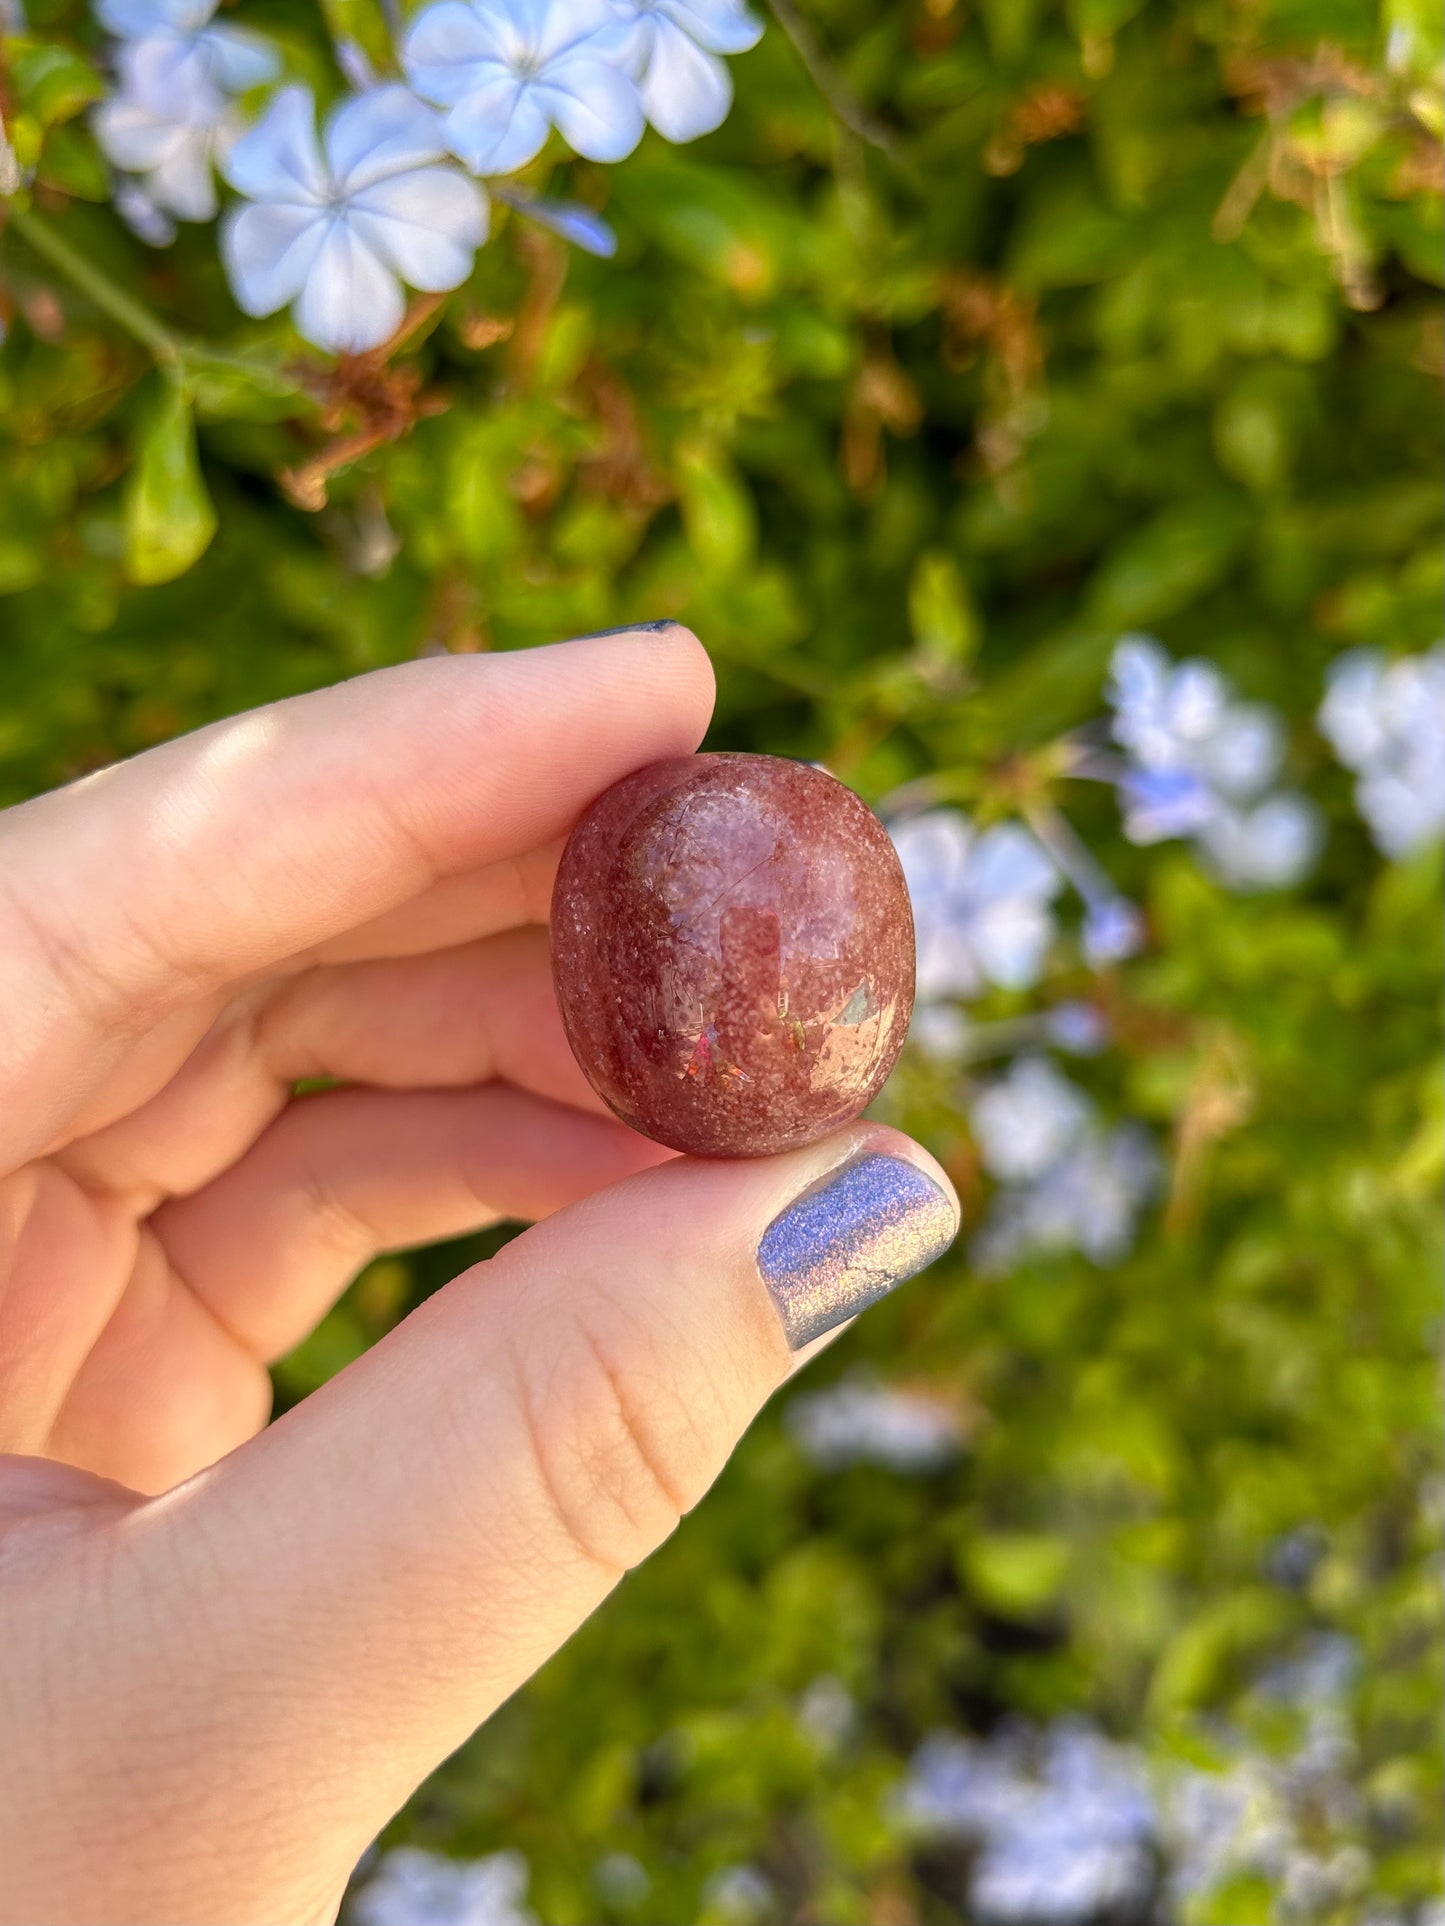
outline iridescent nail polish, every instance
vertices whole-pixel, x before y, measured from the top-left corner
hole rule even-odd
[[[959,1225],[955,1206],[945,1192],[915,1165],[896,1156],[866,1155],[829,1174],[791,1203],[769,1226],[759,1245],[757,1263],[780,1315],[791,1348],[796,1350],[873,1303],[940,1256],[953,1241]]]

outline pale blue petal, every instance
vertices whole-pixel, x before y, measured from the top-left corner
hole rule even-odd
[[[434,167],[418,170],[378,183],[352,199],[347,217],[356,235],[407,283],[426,292],[456,288],[470,273],[476,249],[485,237],[487,222],[486,200],[479,186],[451,168]]]
[[[1162,704],[1170,666],[1167,654],[1154,638],[1141,635],[1124,636],[1116,645],[1111,660],[1111,683],[1106,693],[1109,704],[1123,715],[1155,710]]]
[[[439,0],[439,4],[426,8],[412,24],[402,50],[402,63],[413,86],[427,99],[440,106],[454,106],[480,86],[507,74],[496,17],[485,17],[463,0]]]
[[[720,127],[732,105],[733,85],[726,66],[666,19],[657,20],[652,47],[639,89],[647,120],[670,142],[687,142]]]
[[[379,84],[377,74],[366,52],[356,40],[345,36],[337,36],[332,41],[338,67],[350,86],[358,92],[369,90]]]
[[[1118,786],[1125,811],[1124,831],[1127,839],[1138,845],[1147,845],[1203,830],[1220,805],[1206,784],[1189,769],[1128,769]]]
[[[1355,791],[1357,805],[1379,851],[1394,860],[1404,859],[1416,849],[1438,839],[1445,828],[1445,797],[1433,771],[1416,768],[1400,770],[1375,768],[1360,779]]]
[[[138,181],[127,180],[118,185],[113,196],[113,204],[118,214],[134,234],[148,245],[155,248],[167,247],[174,241],[177,231],[175,223],[156,203]]]
[[[957,924],[945,919],[929,919],[918,923],[916,930],[916,997],[921,1002],[949,997],[968,998],[980,992],[986,985],[975,961],[966,936]]]
[[[236,303],[247,315],[260,316],[275,312],[300,294],[327,233],[328,217],[321,209],[292,205],[248,205],[230,208],[219,231],[221,256]]]
[[[968,863],[966,886],[970,898],[986,901],[1014,896],[1047,899],[1055,895],[1062,884],[1057,869],[1035,838],[1018,824],[1007,823],[991,827],[980,835]]]
[[[212,166],[210,138],[205,135],[189,131],[185,138],[149,175],[147,185],[152,196],[162,209],[185,221],[202,222],[213,219],[218,208]]]
[[[514,192],[498,189],[496,195],[519,214],[598,258],[610,259],[616,254],[618,243],[614,230],[595,210],[578,203],[530,199]]]
[[[962,876],[974,838],[966,818],[957,810],[940,809],[929,811],[895,824],[890,832],[916,909],[953,890]]]
[[[158,116],[152,109],[126,94],[116,94],[100,104],[92,114],[92,124],[101,149],[115,166],[131,172],[144,173],[160,165],[173,153],[184,138],[184,128],[171,119]]]
[[[281,69],[276,51],[260,36],[228,26],[217,26],[209,29],[201,36],[199,44],[204,53],[210,74],[215,84],[237,94],[272,81]]]
[[[1086,959],[1092,966],[1100,967],[1124,960],[1138,953],[1144,943],[1144,921],[1137,906],[1115,895],[1089,905],[1081,933],[1082,948]]]
[[[763,33],[763,24],[736,0],[656,0],[655,12],[672,22],[697,45],[717,54],[738,54],[755,46]]]
[[[533,159],[545,142],[550,127],[534,87],[522,85],[509,75],[499,75],[497,81],[472,93],[446,116],[444,127],[449,146],[475,172],[482,175],[511,173]]]
[[[1259,704],[1231,704],[1225,711],[1217,731],[1201,745],[1200,761],[1204,774],[1223,793],[1240,801],[1258,796],[1276,777],[1284,754],[1284,733],[1280,720],[1273,711]]]
[[[315,133],[314,100],[308,88],[290,85],[279,90],[261,121],[231,149],[222,166],[226,180],[239,192],[252,199],[290,205],[323,205],[330,196],[330,186]]]
[[[1332,663],[1328,672],[1327,692],[1318,714],[1318,725],[1343,763],[1359,771],[1385,749],[1390,736],[1382,711],[1382,688],[1386,663],[1378,651],[1359,649],[1348,651]]]
[[[172,37],[127,41],[118,51],[116,61],[122,92],[148,107],[157,116],[196,126],[212,126],[225,109],[226,101],[210,77],[206,57],[196,43]]]
[[[161,35],[192,35],[207,24],[215,10],[217,0],[96,0],[95,13],[101,25],[118,38],[135,39]]]
[[[1323,836],[1319,813],[1305,797],[1284,792],[1271,796],[1251,810],[1221,812],[1203,832],[1199,841],[1212,870],[1228,886],[1241,890],[1288,888],[1299,881],[1313,864]]]
[[[1228,698],[1228,683],[1214,664],[1192,657],[1179,664],[1169,680],[1165,722],[1172,733],[1184,742],[1195,743],[1204,740],[1221,724]]]
[[[608,0],[510,0],[515,17],[526,22],[527,41],[544,69],[550,69],[556,62],[584,49],[594,58],[610,60],[620,58],[632,40],[631,24],[620,18]]]
[[[1025,989],[1038,982],[1054,932],[1053,920],[1046,906],[1034,899],[1020,895],[990,903],[968,920],[968,939],[981,970],[993,984],[1009,989]]]
[[[440,159],[446,151],[439,118],[406,86],[394,84],[367,91],[344,102],[328,120],[323,139],[331,177],[339,193],[350,196],[380,181]]]
[[[618,161],[630,153],[640,140],[645,123],[637,86],[623,69],[579,52],[556,60],[534,86],[541,107],[577,154],[596,161]]]
[[[399,282],[378,257],[351,230],[346,219],[332,219],[293,311],[298,331],[311,343],[333,353],[360,353],[379,346],[397,331],[406,307]]]

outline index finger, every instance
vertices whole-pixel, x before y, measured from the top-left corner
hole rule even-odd
[[[513,654],[422,659],[219,723],[0,816],[0,1081],[0,1158],[43,1145],[130,1039],[192,998],[207,996],[404,904],[440,879],[520,855],[561,835],[595,794],[635,766],[695,748],[710,715],[713,677],[704,652],[688,630],[669,624]]]

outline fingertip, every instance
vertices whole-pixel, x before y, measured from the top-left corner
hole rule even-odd
[[[711,717],[716,698],[716,676],[708,653],[693,631],[671,617],[582,634],[556,646],[564,649],[599,648],[613,661],[637,673],[644,685],[643,693],[653,700],[661,697],[681,706],[692,717],[696,741],[700,741]]]

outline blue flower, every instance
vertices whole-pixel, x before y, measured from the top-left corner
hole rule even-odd
[[[962,812],[942,808],[904,820],[891,830],[913,902],[918,952],[917,993],[920,1001],[977,995],[989,984],[1011,989],[1027,988],[1039,979],[1055,927],[1048,906],[1062,884],[1057,870],[1031,834],[1016,824],[1002,824],[977,833]]]
[[[1157,1817],[1140,1755],[1131,1748],[1113,1745],[1085,1723],[1065,1720],[1037,1739],[1025,1729],[1006,1729],[983,1744],[942,1734],[927,1740],[913,1759],[900,1801],[904,1817],[922,1833],[956,1838],[974,1847],[967,1894],[969,1915],[983,1926],[1074,1926],[1103,1917],[1136,1916],[1153,1894]]]
[[[733,97],[731,77],[719,54],[735,54],[751,48],[761,36],[762,26],[739,0],[613,0],[617,13],[633,25],[632,53],[643,108],[649,122],[669,141],[686,142],[717,128],[727,116]]]
[[[1121,961],[1138,953],[1144,941],[1144,921],[1137,907],[1121,896],[1109,895],[1088,904],[1081,931],[1081,942],[1086,961],[1097,967]]]
[[[377,346],[395,332],[405,312],[400,282],[432,292],[453,288],[466,278],[487,228],[487,205],[482,190],[452,167],[437,164],[445,153],[437,118],[404,87],[395,84],[349,98],[330,118],[318,144],[311,93],[300,86],[280,90],[263,119],[233,148],[223,167],[228,180],[251,204],[229,212],[222,233],[222,256],[238,303],[247,313],[262,316],[291,302],[297,327],[306,339],[331,352],[359,352]]]
[[[1426,653],[1389,662],[1377,651],[1358,650],[1345,653],[1330,668],[1326,695],[1318,715],[1319,725],[1341,761],[1358,775],[1355,791],[1357,805],[1380,852],[1397,860],[1445,833],[1445,643]]]
[[[1044,1058],[1024,1058],[1013,1064],[1005,1076],[988,1086],[972,1105],[971,1123],[984,1167],[989,1174],[1006,1182],[1025,1182],[1039,1177],[1061,1161],[1090,1124],[1093,1109],[1087,1096]]]
[[[1319,813],[1307,799],[1295,792],[1279,791],[1250,808],[1219,808],[1199,833],[1198,844],[1214,874],[1235,889],[1273,889],[1289,887],[1311,868],[1321,846],[1322,830]]]
[[[91,119],[96,140],[110,162],[134,178],[121,183],[116,195],[117,209],[141,237],[154,245],[166,245],[174,236],[174,220],[207,221],[218,211],[213,168],[242,129],[226,98],[198,67],[176,67],[164,88],[131,86],[133,57],[145,49],[126,46],[118,62],[122,87],[96,107]]]
[[[358,1926],[536,1926],[535,1916],[524,1906],[530,1872],[522,1853],[506,1850],[468,1863],[415,1848],[398,1847],[384,1855],[374,1875],[351,1900],[347,1915]]]
[[[934,1471],[957,1456],[963,1441],[958,1415],[941,1400],[918,1392],[854,1378],[794,1397],[787,1408],[785,1422],[808,1459],[824,1470],[836,1470],[857,1462],[872,1462],[903,1474]]]
[[[174,111],[187,97],[187,89],[199,80],[224,93],[238,93],[273,80],[280,69],[276,54],[264,39],[243,29],[211,23],[219,0],[97,0],[95,12],[103,27],[128,44],[124,79],[127,90],[159,112]]]
[[[534,158],[555,126],[577,153],[598,161],[618,161],[635,147],[644,129],[643,109],[633,72],[635,23],[619,17],[609,0],[438,0],[414,19],[401,52],[404,66],[417,93],[446,111],[444,126],[450,148],[478,174],[510,174]]]
[[[1117,780],[1127,838],[1141,846],[1179,837],[1193,838],[1208,866],[1233,889],[1282,888],[1299,881],[1314,861],[1320,842],[1319,815],[1304,796],[1272,789],[1283,761],[1284,733],[1278,717],[1264,706],[1236,700],[1226,678],[1214,665],[1195,659],[1175,664],[1157,641],[1146,636],[1125,636],[1115,648],[1107,697],[1113,710],[1112,734],[1127,756]]]
[[[971,1121],[984,1168],[1001,1183],[972,1250],[980,1269],[1002,1273],[1033,1253],[1077,1249],[1097,1264],[1110,1265],[1124,1256],[1132,1243],[1138,1214],[1158,1186],[1159,1158],[1149,1133],[1132,1122],[1108,1130],[1100,1123],[1091,1100],[1046,1060],[1026,1057],[973,1101]]]

